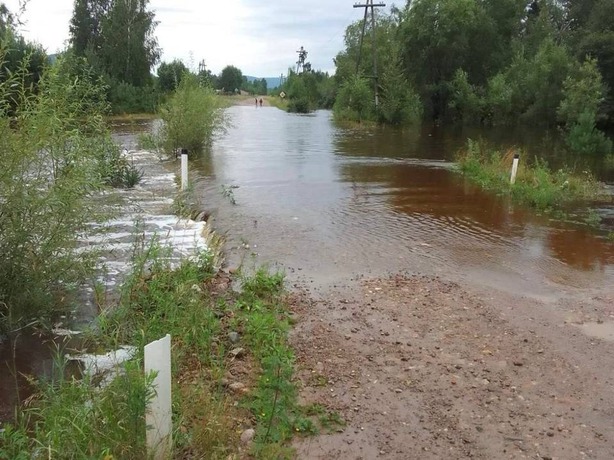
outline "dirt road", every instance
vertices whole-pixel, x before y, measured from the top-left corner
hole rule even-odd
[[[300,459],[458,459],[465,458],[614,459],[614,391],[614,343],[590,337],[581,330],[581,323],[608,324],[614,317],[614,295],[564,299],[550,304],[497,292],[470,292],[457,284],[434,278],[395,276],[389,279],[357,282],[342,289],[306,293],[296,312],[299,321],[292,338],[297,351],[304,403],[320,402],[335,410],[348,422],[342,431],[299,440],[296,445]]]

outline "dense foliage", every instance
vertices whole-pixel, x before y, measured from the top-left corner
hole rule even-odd
[[[305,70],[299,74],[289,68],[287,78],[282,86],[278,89],[279,93],[283,92],[288,99],[288,103],[287,108],[290,112],[305,113],[321,108],[328,109],[332,108],[336,95],[336,89],[334,81],[328,74],[320,71]]]
[[[335,59],[339,89],[335,112],[338,117],[359,120],[365,119],[394,124],[406,124],[423,116],[442,122],[506,125],[518,122],[560,128],[565,134],[569,147],[574,151],[604,153],[612,150],[612,144],[598,129],[614,124],[614,22],[614,3],[609,0],[502,0],[495,2],[476,0],[415,0],[407,2],[404,8],[378,15],[375,32],[375,50],[372,43],[370,21],[365,26],[365,37],[361,46],[362,20],[348,26],[345,36],[345,49]],[[375,87],[379,95],[378,105],[375,107]],[[374,79],[377,61],[377,87]]]
[[[93,259],[77,248],[78,237],[85,237],[92,229],[91,224],[102,216],[90,197],[104,185],[134,185],[141,176],[125,159],[109,135],[103,117],[109,112],[102,79],[85,59],[66,52],[52,67],[38,63],[43,55],[39,48],[28,43],[17,34],[12,23],[3,16],[2,24],[3,34],[0,38],[0,156],[2,163],[0,174],[0,333],[49,315],[59,307],[67,308],[74,287],[85,279]],[[18,60],[9,58],[16,50],[24,55]],[[35,81],[32,73],[33,65],[38,69]]]
[[[115,112],[155,111],[157,103],[152,78],[150,72],[152,67],[159,62],[160,52],[154,33],[157,24],[153,12],[148,9],[149,0],[75,0],[73,14],[70,24],[70,42],[72,51],[79,57],[85,57],[88,61],[107,82],[109,99]]]

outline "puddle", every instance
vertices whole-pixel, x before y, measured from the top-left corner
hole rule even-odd
[[[585,334],[592,337],[607,341],[614,342],[614,322],[605,322],[603,323],[586,323],[580,326],[580,327]]]

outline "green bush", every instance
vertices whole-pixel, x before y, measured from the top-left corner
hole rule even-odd
[[[374,101],[373,94],[366,79],[359,77],[351,77],[340,88],[334,107],[334,114],[337,119],[353,121],[374,120]]]
[[[0,171],[0,304],[4,307],[0,312],[0,329],[6,329],[43,316],[66,304],[67,295],[73,286],[84,279],[92,265],[91,257],[76,251],[76,235],[85,235],[90,229],[89,223],[97,219],[99,211],[87,197],[101,185],[99,165],[100,147],[110,142],[103,117],[106,108],[104,89],[80,59],[61,59],[42,76],[37,95],[26,96],[30,88],[24,88],[23,72],[27,72],[27,62],[19,70],[0,81],[0,101],[5,101],[9,96],[20,103],[8,115],[9,105],[0,105],[0,151],[3,157],[3,166]],[[74,69],[80,70],[80,78],[74,78]]]
[[[199,152],[210,144],[215,134],[225,129],[227,122],[220,101],[211,88],[200,85],[197,78],[191,75],[186,75],[181,81],[175,93],[162,108],[161,117],[164,123],[160,132],[162,148],[170,154],[179,148],[185,148],[191,151]]]
[[[118,376],[107,386],[99,389],[89,377],[82,380],[60,378],[56,381],[38,382],[38,395],[20,415],[15,426],[8,426],[7,431],[0,434],[0,458],[21,459],[52,458],[146,458],[145,437],[145,410],[147,402],[154,394],[151,376],[144,376],[141,368],[142,364],[135,361],[122,365]],[[66,363],[62,363],[57,369],[60,374]]]
[[[152,85],[148,85],[143,87],[137,87],[125,82],[111,82],[109,86],[108,98],[111,105],[112,112],[116,114],[141,113],[154,113],[157,109],[161,96],[157,88]]]
[[[482,111],[482,100],[474,87],[469,81],[467,73],[459,68],[455,73],[453,79],[448,85],[449,97],[448,108],[452,117],[457,121],[468,122],[480,122]]]
[[[126,157],[122,155],[120,147],[109,139],[99,145],[98,165],[101,179],[104,184],[114,187],[132,188],[140,182],[143,176],[143,172],[130,163]]]
[[[574,152],[582,154],[595,154],[606,155],[612,152],[613,145],[611,140],[602,132],[596,128],[595,117],[593,113],[586,111],[580,114],[576,122],[568,128],[565,139],[568,146]]]

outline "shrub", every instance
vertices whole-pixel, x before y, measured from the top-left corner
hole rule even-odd
[[[38,94],[25,96],[28,92],[21,77],[28,67],[25,62],[19,70],[0,81],[0,102],[10,97],[19,103],[10,118],[7,105],[0,106],[0,150],[3,156],[3,166],[0,170],[0,305],[6,307],[0,313],[0,329],[12,327],[42,316],[65,304],[70,287],[83,280],[92,264],[91,257],[76,251],[76,235],[84,235],[91,228],[87,225],[98,217],[98,210],[86,198],[101,185],[98,161],[101,146],[110,141],[102,116],[106,108],[103,88],[81,60],[67,58],[62,60],[44,74],[40,82]],[[79,71],[79,78],[73,78],[75,70]]]
[[[116,114],[137,113],[154,113],[158,106],[160,98],[160,94],[156,87],[152,85],[141,87],[137,87],[125,82],[112,82],[109,86],[108,98],[111,105],[112,112]]]
[[[565,138],[567,144],[572,151],[581,154],[597,154],[606,155],[612,152],[612,140],[608,139],[605,134],[597,129],[596,127],[594,114],[587,111],[580,113],[577,121],[572,125],[569,128]]]
[[[455,73],[452,81],[448,83],[449,98],[448,107],[453,118],[459,121],[468,122],[475,122],[480,120],[482,108],[482,101],[475,88],[469,81],[468,73],[459,68]]]
[[[200,85],[197,78],[191,75],[186,75],[181,81],[176,92],[164,106],[161,111],[161,117],[164,123],[160,132],[162,148],[170,154],[179,148],[185,148],[189,150],[198,152],[210,144],[215,134],[225,129],[227,122],[219,100],[211,88]]]
[[[359,121],[373,119],[374,109],[373,94],[366,79],[359,77],[351,77],[340,88],[337,99],[334,106],[334,113],[337,118],[342,120]]]
[[[102,142],[99,148],[98,165],[101,180],[105,184],[114,187],[132,188],[140,182],[143,176],[143,172],[135,167],[133,164],[129,163],[126,157],[122,155],[120,147],[107,138],[106,142]]]

